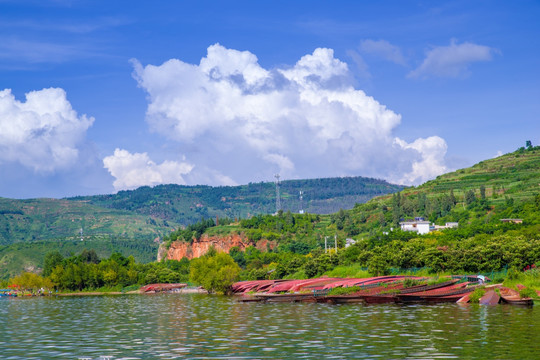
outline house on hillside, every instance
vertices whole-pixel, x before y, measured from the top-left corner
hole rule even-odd
[[[432,226],[429,221],[426,221],[422,219],[423,220],[408,221],[404,221],[399,223],[401,227],[401,230],[406,231],[414,231],[421,235],[429,233],[433,227]]]
[[[346,246],[346,248],[351,246],[355,244],[356,242],[357,241],[351,238],[346,238],[345,248]]]
[[[524,221],[521,219],[500,219],[501,222],[506,223],[511,223],[520,224]]]
[[[434,230],[442,230],[452,228],[456,228],[459,226],[458,222],[446,222],[445,225],[439,226],[441,225],[434,225]]]

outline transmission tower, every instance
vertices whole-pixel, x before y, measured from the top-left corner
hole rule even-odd
[[[280,176],[281,175],[277,174],[274,176],[276,180],[275,182],[276,186],[276,213],[278,213],[281,208],[280,194],[279,185],[280,181],[279,183]]]
[[[301,190],[299,191],[299,195],[300,205],[299,214],[304,214],[303,203],[303,196],[304,192]]]

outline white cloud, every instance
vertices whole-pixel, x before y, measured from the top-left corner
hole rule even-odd
[[[113,185],[116,190],[133,189],[145,185],[153,185],[174,183],[175,184],[186,184],[183,176],[190,173],[194,166],[186,162],[166,161],[158,165],[150,159],[147,153],[136,153],[132,154],[126,150],[116,148],[113,155],[105,157],[103,161],[104,166],[116,180],[114,181]]]
[[[382,58],[400,65],[406,65],[406,60],[401,52],[400,48],[392,44],[385,40],[376,40],[367,39],[360,42],[360,48],[362,52],[371,54]]]
[[[409,184],[420,183],[424,182],[448,171],[447,167],[444,164],[444,160],[447,150],[447,145],[443,138],[436,136],[432,136],[425,139],[424,138],[420,138],[409,144],[398,138],[395,139],[395,143],[405,150],[410,149],[416,150],[420,154],[420,158],[412,163],[412,171],[396,178],[397,182]]]
[[[79,149],[87,130],[92,124],[94,119],[85,115],[79,116],[66,98],[64,89],[50,88],[37,91],[33,91],[26,94],[26,102],[21,102],[15,99],[9,88],[0,92],[0,162],[17,162],[38,172],[50,172],[73,165],[78,159]]]
[[[363,57],[357,52],[352,50],[347,50],[347,54],[353,61],[356,66],[357,70],[357,73],[360,77],[368,79],[371,78],[371,74],[369,70],[369,68]]]
[[[458,45],[453,38],[449,46],[443,46],[435,47],[427,52],[426,57],[423,62],[419,67],[408,74],[408,77],[415,78],[425,78],[430,76],[443,77],[452,77],[467,76],[469,73],[469,65],[475,62],[486,61],[490,61],[496,50],[487,46],[479,45],[467,42]]]
[[[441,151],[442,147],[424,145],[433,138],[419,139],[411,144],[400,141],[397,145],[392,132],[400,123],[401,117],[360,90],[353,88],[354,81],[347,64],[334,57],[333,50],[320,48],[302,58],[292,66],[267,69],[260,66],[255,55],[247,51],[232,50],[217,44],[209,47],[207,56],[201,59],[200,64],[189,64],[174,58],[159,66],[151,65],[143,66],[134,60],[134,76],[138,83],[148,94],[147,122],[152,130],[176,142],[180,151],[189,155],[189,161],[197,165],[186,178],[219,183],[219,178],[241,183],[256,180],[269,180],[276,171],[289,178],[304,177],[359,175],[398,179],[405,178],[413,183],[444,169],[444,156],[430,156],[429,149]],[[435,166],[432,170],[414,169],[429,164]],[[437,138],[437,145],[445,144],[443,139]]]

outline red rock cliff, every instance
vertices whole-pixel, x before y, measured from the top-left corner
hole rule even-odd
[[[221,236],[211,236],[203,235],[200,239],[194,240],[192,244],[186,242],[178,241],[173,242],[167,252],[162,246],[158,252],[158,262],[164,257],[171,260],[180,260],[184,257],[191,259],[203,256],[212,246],[219,251],[228,253],[232,247],[237,247],[242,251],[250,246],[254,246],[262,251],[266,251],[269,245],[271,249],[275,247],[275,243],[267,240],[261,240],[256,243],[249,240],[244,235],[232,234],[233,235]]]

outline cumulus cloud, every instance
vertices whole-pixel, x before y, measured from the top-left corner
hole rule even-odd
[[[33,91],[26,94],[26,102],[21,102],[15,99],[9,88],[0,92],[0,162],[14,162],[19,163],[37,172],[48,173],[73,165],[78,160],[79,149],[87,130],[92,124],[94,119],[85,115],[79,116],[66,98],[65,90],[58,88],[50,88],[37,91]]]
[[[443,46],[435,47],[426,53],[426,57],[423,62],[419,67],[408,74],[408,77],[415,78],[426,78],[431,76],[440,77],[454,77],[467,76],[469,73],[469,67],[473,62],[491,61],[496,50],[487,46],[479,45],[467,42],[458,45],[455,39],[452,39],[449,46]]]
[[[375,40],[367,39],[360,42],[360,49],[362,52],[374,55],[394,63],[405,66],[406,65],[406,61],[399,47],[392,44],[385,40]]]
[[[268,69],[263,68],[255,55],[247,51],[232,50],[216,44],[209,47],[207,55],[197,64],[190,64],[173,58],[158,66],[152,65],[143,66],[134,59],[134,76],[139,86],[147,92],[149,101],[146,118],[152,130],[176,142],[180,151],[188,155],[190,163],[197,165],[188,177],[204,180],[198,172],[204,170],[207,175],[215,171],[220,177],[240,183],[256,180],[269,180],[275,172],[280,172],[283,178],[358,175],[390,178],[400,182],[418,183],[444,170],[444,153],[446,145],[443,139],[436,137],[417,140],[410,144],[393,136],[392,132],[401,122],[400,116],[353,86],[354,81],[347,64],[336,58],[332,49],[319,48],[299,59],[294,65]],[[214,176],[205,180],[219,184],[218,176]],[[432,150],[438,151],[437,155],[431,154]]]
[[[161,184],[186,184],[183,175],[190,173],[194,166],[186,162],[166,161],[158,165],[150,159],[147,153],[131,153],[126,150],[116,148],[113,155],[105,157],[103,161],[104,166],[116,180],[114,181],[113,185],[116,190],[133,189],[145,185],[151,186]]]
[[[399,178],[403,183],[415,183],[420,179],[424,180],[431,179],[447,171],[448,170],[444,164],[444,160],[447,150],[447,145],[443,138],[436,136],[432,136],[427,138],[420,138],[409,144],[398,138],[395,139],[395,143],[405,150],[409,149],[413,149],[420,155],[419,159],[412,162],[412,171]]]

